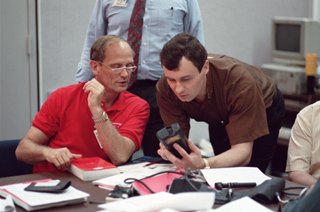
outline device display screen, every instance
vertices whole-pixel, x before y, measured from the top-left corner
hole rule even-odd
[[[300,52],[300,36],[301,26],[296,24],[297,25],[291,24],[276,24],[276,37],[275,41],[276,49],[281,51],[296,52]]]
[[[189,155],[191,152],[187,144],[187,139],[184,134],[178,123],[174,123],[170,126],[165,127],[157,132],[156,135],[159,140],[164,146],[166,148],[173,154],[178,158],[180,158],[181,160],[182,156],[180,154],[173,146],[176,143],[180,145]]]
[[[168,144],[169,146],[170,144],[175,142],[181,139],[179,135],[174,135],[176,136],[171,137],[164,141]]]

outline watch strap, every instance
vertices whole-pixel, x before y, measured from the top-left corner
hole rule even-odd
[[[204,169],[210,169],[210,167],[209,163],[207,159],[203,158],[204,162],[205,162],[205,166]]]
[[[99,123],[107,121],[109,119],[107,113],[104,111],[102,114],[102,116],[97,118],[92,117],[92,118],[95,123]]]

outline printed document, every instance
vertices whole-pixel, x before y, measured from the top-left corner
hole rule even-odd
[[[162,209],[169,208],[179,211],[186,211],[205,210],[213,207],[215,196],[215,192],[187,192],[175,194],[164,192],[160,192],[158,193],[133,197],[127,199],[99,205],[99,207],[105,209],[104,211],[123,212],[143,212],[158,211]]]
[[[241,183],[254,182],[258,185],[257,186],[261,184],[266,180],[272,179],[260,171],[261,170],[255,167],[231,167],[229,168],[218,168],[206,169],[202,169],[201,172],[209,185],[212,187],[215,187],[215,183],[219,182],[224,183]]]

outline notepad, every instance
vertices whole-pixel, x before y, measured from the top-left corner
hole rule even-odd
[[[78,190],[71,186],[63,192],[59,193],[50,193],[30,191],[25,191],[24,188],[28,186],[31,182],[26,183],[21,183],[6,185],[0,187],[0,195],[4,197],[11,195],[15,204],[16,204],[24,208],[25,210],[30,211],[36,210],[53,207],[61,206],[70,204],[74,204],[81,203],[86,201],[89,194],[82,191]]]

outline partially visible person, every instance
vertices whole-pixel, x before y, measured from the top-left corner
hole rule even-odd
[[[160,54],[161,61],[164,69],[164,74],[157,84],[157,99],[163,121],[168,126],[177,122],[187,137],[189,136],[190,124],[190,118],[208,123],[210,139],[215,156],[203,160],[200,150],[189,139],[188,144],[192,152],[188,154],[177,144],[173,145],[184,158],[178,159],[160,144],[159,154],[163,158],[172,162],[179,168],[188,168],[195,169],[242,166],[250,166],[257,167],[264,173],[273,156],[285,111],[284,99],[281,93],[275,86],[273,79],[265,75],[257,68],[228,56],[211,54],[209,60],[206,49],[195,37],[188,33],[180,33],[165,44]]]
[[[163,70],[160,61],[159,54],[164,44],[168,41],[175,35],[184,31],[191,33],[204,45],[204,39],[201,14],[197,0],[146,0],[143,21],[143,25],[140,50],[138,52],[138,63],[134,64],[137,66],[137,80],[133,85],[129,87],[128,91],[140,97],[148,102],[150,106],[150,117],[146,129],[142,144],[144,155],[153,156],[158,157],[157,151],[160,143],[156,137],[156,132],[164,127],[163,122],[159,113],[159,108],[156,101],[156,91],[155,86],[157,82],[163,74]],[[89,53],[92,43],[101,36],[108,34],[118,35],[126,39],[128,38],[128,32],[130,23],[131,15],[137,0],[126,0],[122,1],[114,0],[96,0],[87,31],[81,58],[76,75],[76,80],[80,82],[92,79],[94,76],[89,65]],[[141,9],[143,2],[136,8]]]
[[[320,176],[320,101],[319,101],[305,107],[297,114],[295,122],[291,130],[291,134],[289,142],[286,172],[289,172],[289,180],[303,185],[310,186],[316,183]]]
[[[112,35],[103,36],[96,40],[92,46],[90,57],[90,66],[95,77],[89,81],[60,88],[53,92],[45,102],[33,121],[31,127],[16,149],[16,155],[19,160],[27,163],[34,164],[34,173],[56,171],[68,167],[73,159],[84,157],[99,157],[111,162],[115,165],[119,165],[128,161],[133,153],[140,149],[144,131],[149,117],[149,106],[146,101],[126,91],[128,85],[131,72],[136,68],[133,63],[133,53],[131,48],[127,42],[121,37]]]
[[[320,207],[320,183],[319,179],[316,183],[316,184],[311,185],[307,192],[305,196],[304,196],[298,200],[291,202],[286,205],[282,211],[285,212],[315,212],[319,211]]]

